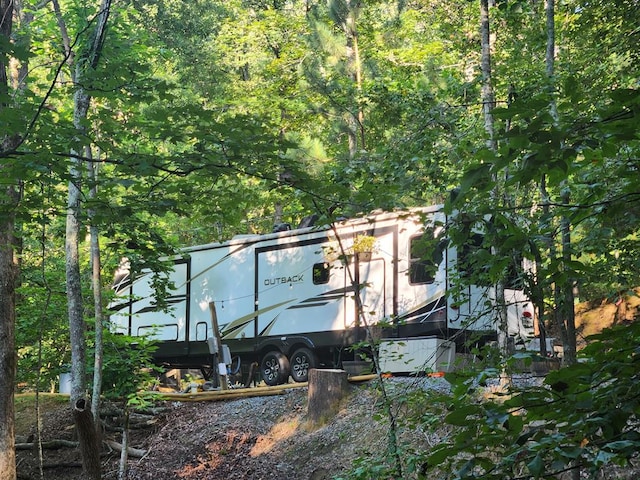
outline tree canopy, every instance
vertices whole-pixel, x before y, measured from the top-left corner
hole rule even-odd
[[[640,6],[637,1],[565,0],[554,5],[552,41],[543,1],[495,0],[489,8],[495,149],[488,147],[483,112],[480,18],[477,2],[417,0],[390,1],[314,0],[145,0],[102,2],[65,0],[0,2],[0,276],[11,283],[0,291],[1,348],[13,351],[14,322],[18,364],[17,382],[47,390],[72,359],[67,327],[61,321],[67,311],[64,243],[68,188],[75,188],[83,319],[89,319],[90,285],[89,227],[96,227],[102,242],[101,261],[105,291],[122,257],[127,257],[134,271],[164,268],[161,258],[184,246],[227,239],[238,233],[268,233],[276,223],[296,225],[309,214],[353,216],[361,212],[442,203],[475,218],[492,217],[492,241],[506,253],[516,250],[536,264],[536,278],[530,280],[529,292],[546,310],[556,311],[572,300],[552,291],[561,284],[585,300],[614,298],[636,286],[640,271],[638,159],[640,148]],[[98,59],[93,49],[100,20],[106,21]],[[86,96],[86,113],[78,116],[78,92]],[[498,262],[493,272],[498,279],[506,267]],[[0,395],[9,387],[0,382]]]

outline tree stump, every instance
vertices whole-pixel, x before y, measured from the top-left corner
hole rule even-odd
[[[311,369],[309,372],[308,387],[308,419],[313,424],[321,424],[325,422],[339,411],[343,398],[347,395],[349,387],[347,379],[347,372],[343,370],[333,369]]]

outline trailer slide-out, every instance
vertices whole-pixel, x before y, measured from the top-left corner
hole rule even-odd
[[[331,226],[302,228],[262,235],[239,236],[229,241],[185,248],[175,260],[169,278],[174,287],[165,302],[170,306],[162,310],[156,307],[151,272],[144,272],[132,279],[124,267],[116,276],[116,299],[110,306],[113,331],[133,336],[152,335],[158,342],[155,361],[176,368],[211,368],[211,356],[207,340],[213,336],[210,302],[215,304],[222,341],[246,371],[253,362],[258,362],[262,378],[269,385],[284,383],[291,377],[296,381],[306,381],[309,369],[317,367],[335,368],[355,359],[353,346],[366,339],[366,326],[373,327],[380,340],[396,347],[404,344],[398,339],[421,339],[454,340],[458,348],[470,333],[484,332],[495,335],[495,309],[491,308],[494,289],[490,286],[468,286],[454,298],[447,290],[458,273],[456,267],[460,261],[456,247],[443,240],[447,217],[440,206],[373,214],[362,218],[343,220]],[[534,337],[533,307],[522,291],[508,288],[505,292],[508,315],[508,333],[518,343]],[[425,256],[424,245],[430,245],[431,251]],[[386,363],[401,369],[396,360]],[[383,320],[385,328],[375,328]]]

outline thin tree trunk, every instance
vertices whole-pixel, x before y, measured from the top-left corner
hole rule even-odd
[[[44,472],[43,468],[44,462],[41,433],[42,433],[42,423],[40,403],[40,386],[42,367],[42,358],[43,336],[44,324],[51,300],[52,292],[46,278],[45,270],[46,264],[45,260],[46,254],[46,240],[47,236],[46,225],[43,212],[42,224],[41,243],[42,273],[42,281],[47,293],[44,306],[40,320],[38,330],[38,344],[36,386],[35,406],[36,422],[36,429],[35,442],[37,446],[39,472],[40,478],[44,479]]]
[[[92,277],[92,284],[94,303],[95,325],[95,343],[93,385],[91,411],[95,420],[99,418],[100,397],[102,382],[103,349],[103,336],[104,324],[101,273],[100,246],[99,241],[99,228],[94,224],[95,211],[89,209],[91,253]],[[94,200],[97,196],[98,163],[91,163],[88,168],[91,185],[90,190],[90,198]],[[96,425],[99,435],[99,422],[96,421]],[[90,154],[90,149],[86,149]]]
[[[481,47],[482,95],[482,99],[485,130],[487,134],[487,147],[495,152],[497,148],[495,137],[495,129],[492,111],[495,107],[495,100],[492,79],[492,65],[491,56],[492,46],[490,28],[489,0],[480,0],[480,25]],[[495,295],[494,299],[497,319],[497,325],[498,347],[504,358],[508,355],[508,322],[507,307],[505,297],[505,285],[503,280],[499,280],[495,286]],[[492,194],[492,200],[497,207],[501,198],[501,184],[496,176],[494,180],[495,184]],[[500,254],[498,246],[492,246],[492,255]],[[504,386],[508,381],[506,375],[501,375],[501,382]]]
[[[568,277],[564,284],[559,286],[562,309],[561,308],[562,315],[561,317],[567,337],[563,339],[563,362],[566,366],[576,363],[576,340],[575,317],[574,292],[574,281]],[[572,257],[571,230],[570,220],[566,214],[563,214],[560,221],[563,268],[567,269]],[[561,196],[562,201],[564,205],[569,205],[570,195],[566,187]]]
[[[399,431],[396,415],[392,409],[391,401],[385,383],[382,378],[382,373],[377,348],[372,349],[372,357],[382,396],[385,413],[389,422],[388,441],[388,451],[393,459],[393,472],[389,478],[398,479],[404,479],[402,457],[398,441]],[[354,297],[356,312],[356,329],[364,328],[366,332],[366,340],[370,345],[374,345],[375,339],[372,331],[365,315],[361,295],[361,289],[359,283],[359,267],[356,255],[352,264],[347,259],[345,263],[346,272],[349,284],[353,286],[355,294]],[[338,250],[342,258],[348,258],[346,249],[338,232],[335,222],[331,222],[331,226],[332,230],[338,243]],[[331,211],[327,211],[328,217],[331,217]]]
[[[554,0],[547,0],[545,6],[545,12],[547,36],[546,55],[545,54],[546,73],[548,78],[550,93],[552,96],[552,100],[550,104],[550,112],[555,122],[558,122],[558,116],[556,103],[553,96],[555,95],[555,13],[555,9]]]
[[[566,364],[576,363],[576,341],[573,281],[569,280],[563,285],[555,285],[556,322],[562,334],[564,355],[562,360]],[[545,57],[549,91],[551,98],[549,107],[550,113],[556,124],[559,120],[555,99],[555,5],[554,0],[546,0],[545,11],[547,38],[546,57]],[[563,263],[565,270],[571,259],[571,229],[570,220],[564,212],[560,218],[561,248]],[[570,194],[568,183],[565,179],[560,185],[561,192],[560,196],[563,204],[569,206]]]
[[[352,42],[354,61],[354,71],[357,92],[359,96],[362,91],[362,69],[359,44],[355,18],[353,19],[352,36]],[[358,107],[357,120],[357,125],[360,138],[360,148],[366,150],[364,120],[364,111],[360,102],[357,98]]]
[[[129,433],[129,422],[130,416],[129,407],[125,404],[124,411],[124,420],[122,438],[122,448],[120,458],[119,468],[118,473],[118,480],[125,480],[126,478],[128,457]]]
[[[357,21],[359,9],[361,8],[360,2],[351,3],[346,1],[345,7],[349,11],[343,15],[334,15],[333,20],[340,25],[344,32],[346,40],[347,54],[347,60],[352,77],[355,84],[355,89],[358,95],[362,92],[362,74],[361,57],[358,39]],[[354,159],[359,149],[365,149],[364,113],[359,98],[355,98],[353,103],[356,107],[346,113],[345,119],[347,126],[347,131],[349,143],[349,157]],[[338,10],[343,9],[340,6]]]
[[[487,134],[487,147],[495,152],[496,149],[494,122],[492,111],[495,107],[495,101],[492,80],[491,49],[490,19],[489,14],[489,0],[480,0],[480,16],[481,56],[482,87],[481,90],[485,130]]]

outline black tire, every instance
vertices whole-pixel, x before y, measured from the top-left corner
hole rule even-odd
[[[304,382],[308,381],[309,370],[317,367],[317,359],[312,350],[303,347],[296,350],[290,358],[291,376],[295,382]]]
[[[232,375],[237,375],[241,370],[241,358],[238,356],[233,356],[231,360],[231,364],[229,368],[229,374]]]
[[[285,383],[288,379],[290,371],[289,362],[285,355],[277,351],[271,351],[264,356],[261,362],[261,372],[262,378],[267,385],[273,386]]]

